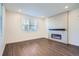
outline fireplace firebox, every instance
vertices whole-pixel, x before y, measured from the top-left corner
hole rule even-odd
[[[61,40],[62,38],[61,34],[51,34],[51,38],[57,39]]]

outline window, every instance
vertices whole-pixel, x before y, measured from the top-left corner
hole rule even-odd
[[[22,18],[23,22],[22,23],[23,31],[32,32],[38,31],[37,30],[37,20],[28,18],[26,17],[24,17]]]

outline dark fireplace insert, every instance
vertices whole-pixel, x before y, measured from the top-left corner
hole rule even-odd
[[[61,34],[51,34],[51,38],[57,39],[61,40],[62,38]]]

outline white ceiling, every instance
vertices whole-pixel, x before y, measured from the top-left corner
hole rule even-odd
[[[68,10],[72,10],[78,8],[79,8],[79,4],[77,3],[6,3],[8,4],[4,4],[7,10],[15,12],[19,12],[20,9],[22,14],[23,13],[24,13],[28,15],[35,16],[47,16],[45,17],[53,16],[60,13],[65,12]],[[66,4],[69,8],[67,9],[65,9]]]

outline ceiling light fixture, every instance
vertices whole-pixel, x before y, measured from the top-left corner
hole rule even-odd
[[[66,6],[65,5],[65,9],[68,9],[70,7]]]
[[[21,12],[23,10],[19,9],[18,11]]]
[[[46,16],[41,16],[43,18]]]

